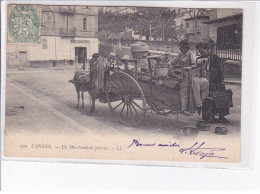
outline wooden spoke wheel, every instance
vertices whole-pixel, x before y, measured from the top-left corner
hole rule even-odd
[[[108,79],[106,85],[106,92],[105,90],[107,102],[111,112],[113,113],[119,122],[125,125],[130,126],[138,126],[144,118],[145,114],[145,109],[146,103],[143,91],[139,84],[133,77],[126,73],[122,72],[114,72]]]

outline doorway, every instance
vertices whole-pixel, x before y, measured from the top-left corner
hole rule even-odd
[[[85,47],[75,47],[75,59],[76,63],[86,63],[87,55],[87,48]]]
[[[19,64],[25,66],[26,66],[27,62],[27,52],[21,51],[23,52],[19,52]]]

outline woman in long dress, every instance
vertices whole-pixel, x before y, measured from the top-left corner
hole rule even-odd
[[[225,85],[224,82],[223,67],[223,63],[221,59],[215,54],[211,53],[211,50],[208,44],[204,43],[198,43],[196,46],[197,50],[198,49],[201,56],[197,59],[204,59],[202,58],[208,59],[207,73],[208,71],[209,73],[209,87],[210,97],[214,97],[215,92],[222,92],[226,91]],[[230,122],[224,117],[229,114],[229,107],[232,105],[228,106],[217,106],[215,102],[214,104],[208,97],[208,99],[204,101],[202,112],[203,120],[210,120],[211,122],[228,123]],[[220,104],[227,104],[227,102],[217,102]],[[219,119],[217,120],[214,115],[218,115],[217,114],[219,115]],[[230,92],[232,92],[231,89]]]

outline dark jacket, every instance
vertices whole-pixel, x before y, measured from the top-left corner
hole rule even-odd
[[[216,55],[209,55],[209,88],[210,92],[215,91],[220,91],[225,90],[224,80],[223,69],[223,63],[220,58]]]
[[[198,58],[208,58],[209,60],[209,64],[208,62],[209,68],[208,66],[209,72],[209,88],[210,96],[214,98],[214,97],[217,93],[216,92],[226,91],[225,90],[224,78],[223,71],[223,64],[222,60],[216,55],[214,54],[210,54],[205,56],[201,56]],[[224,108],[219,106],[218,107],[216,103],[213,103],[212,107],[210,112],[213,114],[220,114],[224,116],[229,114],[229,108],[228,106]],[[204,108],[208,108],[212,106],[206,102],[205,101]],[[218,102],[222,99],[217,99],[218,101]],[[224,97],[223,100],[225,101]]]
[[[197,58],[198,59],[208,58],[209,60],[209,64],[208,62],[209,68],[208,66],[209,72],[209,88],[210,92],[214,91],[218,91],[225,90],[224,80],[223,69],[223,63],[221,59],[216,55],[215,54],[212,54],[208,55],[204,55]]]

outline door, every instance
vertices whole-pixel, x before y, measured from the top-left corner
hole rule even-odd
[[[75,47],[75,59],[77,63],[86,63],[87,51],[86,47]]]
[[[25,66],[26,66],[27,62],[27,52],[19,52],[19,64]]]

